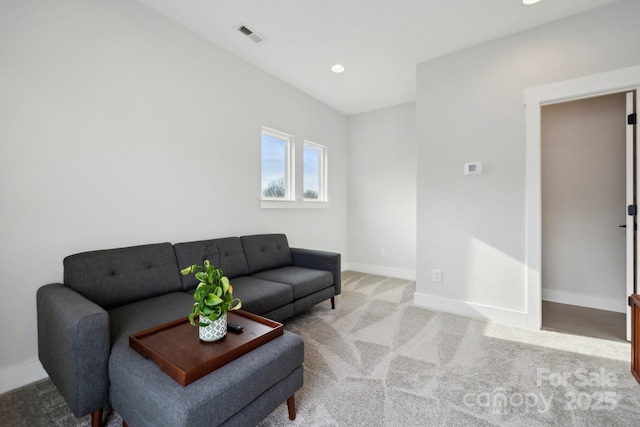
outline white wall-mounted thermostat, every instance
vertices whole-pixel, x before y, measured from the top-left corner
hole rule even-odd
[[[479,162],[475,162],[473,163],[466,163],[464,166],[464,174],[467,175],[476,175],[481,174],[481,163]]]

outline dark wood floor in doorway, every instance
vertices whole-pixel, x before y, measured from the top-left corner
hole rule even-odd
[[[542,308],[542,323],[543,329],[608,340],[612,341],[625,342],[626,317],[624,313],[613,312],[589,308],[543,301]]]

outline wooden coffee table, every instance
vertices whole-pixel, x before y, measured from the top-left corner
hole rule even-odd
[[[243,326],[243,332],[237,333],[229,331],[225,337],[218,341],[212,342],[199,341],[198,328],[190,324],[187,317],[133,334],[129,338],[129,345],[143,356],[152,360],[159,366],[161,370],[170,376],[183,386],[187,385],[264,344],[282,335],[284,328],[282,324],[248,312],[240,310],[227,312],[229,322]]]

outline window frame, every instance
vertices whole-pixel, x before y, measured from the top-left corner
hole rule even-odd
[[[314,203],[327,202],[328,197],[327,184],[327,177],[328,149],[326,146],[307,140],[303,140],[302,161],[302,167],[303,171],[302,176],[302,185],[303,201]],[[305,172],[304,168],[305,158],[305,148],[310,148],[319,152],[318,179],[318,198],[316,199],[304,197],[305,189]]]
[[[281,131],[263,126],[261,132],[260,144],[261,150],[260,149],[261,156],[260,157],[261,165],[260,169],[261,173],[260,186],[260,198],[262,201],[277,202],[290,202],[295,200],[295,162],[292,160],[295,159],[295,140],[294,136]],[[285,185],[284,197],[269,197],[264,195],[264,191],[262,187],[263,179],[263,159],[264,149],[262,140],[265,135],[285,142],[285,168],[284,187]]]

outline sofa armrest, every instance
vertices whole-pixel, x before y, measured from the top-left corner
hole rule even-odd
[[[37,294],[38,352],[41,363],[75,415],[83,416],[107,405],[109,401],[108,361],[110,353],[109,315],[104,309],[63,284],[49,284],[38,289]]]
[[[293,259],[294,266],[330,271],[333,275],[334,279],[335,294],[337,295],[341,293],[341,254],[332,252],[313,250],[298,248],[290,248]]]

